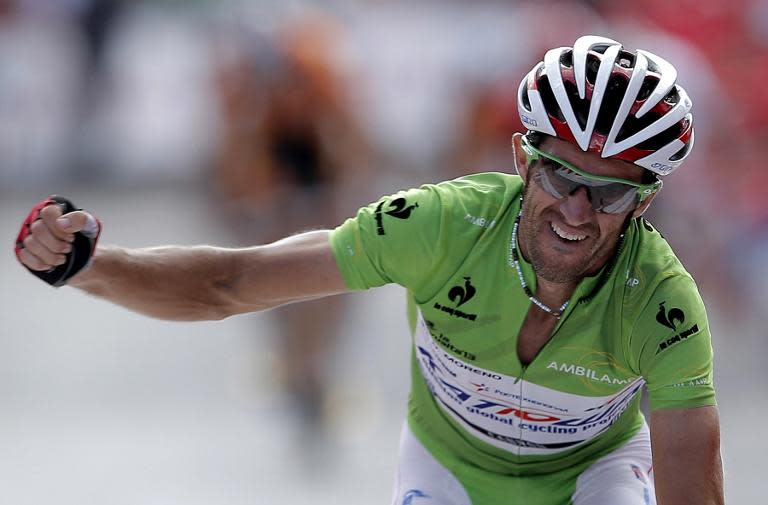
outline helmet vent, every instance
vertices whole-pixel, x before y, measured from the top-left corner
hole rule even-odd
[[[624,97],[629,83],[625,77],[620,75],[613,75],[608,82],[607,87],[595,125],[595,131],[604,135],[608,134]]]
[[[523,105],[528,112],[531,112],[532,110],[527,88],[524,87],[521,92],[521,94],[520,98],[522,102]]]
[[[638,93],[636,100],[639,101],[645,101],[650,95],[655,88],[659,81],[659,79],[652,76],[648,76],[644,81]]]
[[[590,54],[587,59],[586,72],[586,79],[591,85],[595,85],[597,75],[600,65],[600,60],[594,55]]]
[[[596,44],[591,47],[591,50],[595,52],[600,54],[604,54],[611,45],[607,44]]]
[[[581,129],[585,131],[589,114],[590,104],[590,100],[586,98],[585,99],[581,99],[578,94],[578,89],[575,84],[569,81],[565,81],[564,86],[573,111]]]
[[[561,65],[568,68],[572,68],[573,66],[573,55],[572,51],[568,50],[570,51],[566,51],[561,55],[560,62]]]
[[[616,138],[616,142],[621,142],[638,132],[644,129],[659,119],[662,115],[657,112],[650,112],[639,118],[633,115],[628,116],[618,133]],[[654,137],[652,138],[658,138],[661,134]]]
[[[682,132],[681,125],[682,122],[678,122],[665,130],[641,143],[636,146],[640,149],[654,151],[660,149],[670,143],[679,138]]]
[[[629,69],[633,68],[635,63],[635,57],[632,53],[625,51],[621,51],[618,57],[617,64],[619,67]]]
[[[678,151],[672,156],[670,157],[670,161],[678,161],[685,157],[688,153],[692,147],[692,143],[688,142]]]
[[[558,121],[563,122],[565,121],[564,116],[558,104],[553,92],[547,76],[543,74],[537,81],[538,88],[546,111],[551,115],[555,117]]]
[[[673,105],[678,103],[679,101],[679,94],[676,86],[664,97],[663,101],[669,104]]]

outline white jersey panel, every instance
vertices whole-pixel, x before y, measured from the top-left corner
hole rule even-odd
[[[521,377],[515,377],[480,368],[448,354],[435,342],[423,318],[419,315],[414,340],[420,369],[431,393],[442,410],[472,435],[493,446],[522,455],[549,455],[572,449],[591,440],[607,429],[617,420],[644,385],[642,377],[635,379],[619,392],[609,396],[585,396],[565,392],[528,382]],[[589,377],[590,369],[577,370],[572,371]]]

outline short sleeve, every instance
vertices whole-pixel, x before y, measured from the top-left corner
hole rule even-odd
[[[331,244],[337,263],[349,289],[362,290],[390,283],[396,283],[417,292],[439,261],[443,247],[445,218],[440,190],[437,186],[428,185],[420,188],[403,191],[387,197],[359,210],[356,217],[349,219],[331,233]]]
[[[647,383],[651,410],[674,408],[688,408],[715,405],[715,395],[713,383],[713,355],[709,327],[703,302],[692,279],[683,275],[675,275],[661,282],[636,322],[631,341],[632,351],[639,361],[638,368]]]

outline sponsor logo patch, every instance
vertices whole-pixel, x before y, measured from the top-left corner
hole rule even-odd
[[[404,220],[408,219],[411,215],[414,209],[418,208],[418,203],[408,204],[407,200],[403,197],[399,197],[387,203],[387,208],[385,211],[384,207],[386,202],[380,202],[375,211],[375,217],[377,228],[377,235],[386,235],[386,233],[383,222],[383,214],[399,219]]]
[[[455,286],[450,289],[448,293],[448,298],[455,304],[455,308],[443,305],[437,302],[434,304],[434,308],[446,313],[452,316],[473,321],[477,320],[477,314],[468,313],[458,308],[472,299],[475,295],[477,291],[475,287],[471,284],[471,277],[464,277],[464,284]]]
[[[524,124],[530,125],[535,127],[538,126],[538,122],[534,119],[524,114],[521,114],[521,119]]]
[[[666,301],[662,301],[659,306],[659,310],[656,317],[658,323],[670,329],[675,330],[682,326],[685,321],[685,314],[681,309],[677,308],[666,309],[665,305]],[[656,354],[682,341],[699,332],[699,328],[697,322],[690,327],[661,342],[657,350]]]
[[[522,454],[551,454],[583,444],[607,430],[631,404],[645,382],[640,377],[623,386],[622,390],[606,396],[584,396],[560,391],[535,384],[521,378],[486,369],[452,355],[432,336],[423,317],[417,326],[415,338],[415,352],[427,387],[440,408],[475,437],[499,448],[518,451]],[[594,375],[584,367],[584,377]],[[578,372],[575,364],[572,372]],[[594,376],[600,378],[595,371]]]
[[[570,374],[575,376],[584,377],[593,381],[617,385],[622,385],[629,384],[634,379],[622,379],[611,376],[605,373],[599,373],[592,369],[571,363],[559,363],[555,361],[551,361],[547,366],[547,369],[553,369],[559,372]]]
[[[664,305],[667,301],[664,301],[659,304],[659,310],[656,316],[656,320],[662,325],[674,330],[681,324],[685,323],[685,314],[680,308],[671,308],[668,312]]]
[[[473,353],[459,347],[452,342],[450,338],[443,333],[437,330],[433,322],[425,320],[428,330],[434,341],[444,348],[464,359],[472,361],[476,361],[476,355]]]
[[[466,213],[465,220],[473,225],[483,228],[491,228],[496,225],[496,221],[487,219],[483,217],[478,217],[467,214]]]

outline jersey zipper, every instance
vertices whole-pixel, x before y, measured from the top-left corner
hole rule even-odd
[[[521,365],[521,370],[520,375],[515,379],[516,380],[512,383],[516,385],[521,380],[527,369],[528,365]]]
[[[551,344],[565,320],[569,316],[572,311],[573,307],[568,307],[568,308],[558,321],[549,339],[539,351],[532,361],[527,364],[521,364],[521,370],[519,375],[512,384],[516,385],[520,384],[517,392],[519,397],[518,404],[518,412],[522,414],[524,410],[523,400],[524,394],[522,380],[529,366],[535,362]],[[524,441],[525,439],[522,428],[520,428],[520,422],[518,422],[518,438]],[[517,453],[519,457],[522,447],[519,447]],[[520,418],[522,421],[522,416]]]

